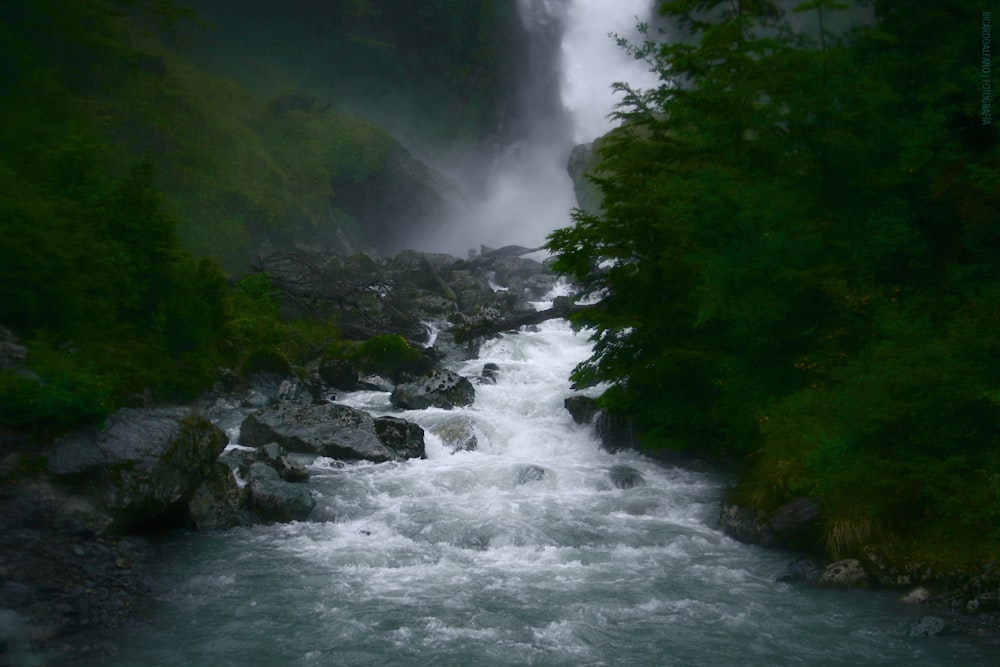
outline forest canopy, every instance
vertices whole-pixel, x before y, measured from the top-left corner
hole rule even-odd
[[[825,516],[827,548],[836,555],[850,553],[864,543],[904,536],[961,538],[986,552],[1000,545],[1000,244],[996,129],[980,115],[980,3],[875,0],[870,24],[838,31],[847,5],[826,0],[799,3],[788,12],[767,1],[676,0],[659,4],[670,41],[646,27],[644,42],[624,46],[659,72],[661,84],[647,91],[621,86],[620,127],[606,138],[591,177],[604,199],[600,212],[574,211],[574,224],[549,236],[557,269],[580,282],[585,296],[600,296],[600,302],[576,316],[576,324],[594,328],[595,354],[575,370],[577,383],[610,383],[601,400],[608,409],[634,418],[648,447],[690,448],[742,459],[748,467],[736,495],[765,513],[799,496],[817,499]],[[817,29],[810,33],[793,29],[805,16]]]

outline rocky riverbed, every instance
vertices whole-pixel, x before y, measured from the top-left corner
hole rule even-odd
[[[153,541],[139,536],[99,536],[82,524],[68,518],[36,488],[22,489],[6,488],[0,500],[0,631],[0,665],[46,665],[73,658],[112,655],[115,651],[115,644],[101,639],[102,633],[132,622],[150,589],[141,571],[151,552]]]
[[[40,456],[15,438],[7,440],[0,491],[0,665],[37,665],[114,654],[115,646],[102,635],[136,619],[150,588],[141,572],[156,545],[155,533],[180,528],[221,530],[240,525],[308,519],[315,504],[309,490],[307,465],[319,455],[331,460],[389,462],[424,456],[424,429],[398,417],[372,415],[334,402],[337,393],[367,388],[390,392],[395,407],[430,406],[446,409],[475,402],[476,385],[496,382],[497,365],[484,366],[478,375],[466,379],[437,364],[442,357],[474,359],[477,342],[455,344],[454,330],[472,325],[483,329],[534,309],[530,303],[550,289],[556,280],[541,263],[518,256],[520,249],[505,249],[465,260],[409,252],[392,259],[275,256],[259,260],[283,294],[285,309],[293,316],[340,308],[355,316],[358,336],[397,333],[426,348],[428,367],[421,377],[364,377],[353,368],[321,361],[285,375],[269,371],[245,378],[225,370],[214,388],[192,406],[161,406],[121,410],[100,430],[70,434]],[[895,588],[929,610],[925,619],[908,630],[923,636],[957,632],[996,638],[1000,633],[1000,567],[972,574],[940,573],[927,577],[916,564],[903,573],[874,553],[863,561],[830,563],[796,560],[775,578],[811,586]],[[722,527],[736,539],[784,548],[804,548],[819,516],[818,507],[805,499],[771,517],[758,517],[728,505],[722,512]],[[637,447],[630,425],[607,417],[589,398],[578,395],[565,404],[578,422],[592,424],[608,449]],[[475,436],[444,420],[435,436],[456,450],[475,448]]]

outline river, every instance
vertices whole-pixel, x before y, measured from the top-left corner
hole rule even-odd
[[[232,665],[987,665],[995,655],[988,646],[966,636],[910,637],[905,632],[926,612],[897,602],[897,595],[813,589],[774,581],[793,555],[741,544],[722,535],[717,526],[720,498],[728,481],[723,476],[668,467],[634,453],[609,454],[601,449],[590,428],[575,424],[561,403],[572,391],[566,376],[590,352],[588,341],[561,322],[551,321],[533,331],[506,335],[485,344],[479,359],[451,363],[453,370],[476,377],[486,361],[499,365],[498,383],[478,385],[476,404],[465,409],[409,411],[401,414],[427,427],[427,459],[399,463],[338,465],[320,458],[310,469],[318,504],[309,522],[176,534],[159,546],[151,571],[156,597],[139,624],[115,639],[120,652],[104,664],[201,667]],[[479,446],[455,452],[433,433],[448,424],[469,423]],[[391,411],[387,392],[359,392],[340,397],[344,403],[379,413]]]
[[[576,425],[564,407],[572,367],[590,354],[589,342],[562,322],[554,321],[486,342],[477,360],[450,362],[450,368],[469,377],[479,376],[486,362],[499,366],[498,383],[478,385],[475,404],[465,409],[394,412],[384,391],[340,395],[341,402],[376,413],[393,413],[427,428],[427,459],[399,463],[338,465],[320,458],[310,467],[317,506],[308,522],[177,534],[160,543],[150,570],[155,599],[115,641],[121,649],[103,665],[211,667],[234,665],[477,665],[996,665],[996,647],[966,636],[910,637],[907,632],[928,610],[901,604],[897,594],[828,590],[775,582],[794,555],[736,543],[718,530],[719,502],[730,479],[666,466],[631,452],[611,454],[601,449],[589,426]],[[562,20],[563,115],[539,120],[538,131],[521,138],[498,168],[492,191],[472,219],[482,221],[481,240],[498,243],[538,243],[547,231],[566,224],[573,193],[564,169],[571,146],[603,133],[612,100],[608,83],[646,75],[602,43],[608,30],[625,30],[652,4],[647,0],[520,0],[526,16]],[[474,433],[476,448],[456,451],[433,433]],[[548,131],[553,124],[572,124],[562,133]]]

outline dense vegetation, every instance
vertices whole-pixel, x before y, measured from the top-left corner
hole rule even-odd
[[[519,53],[512,45],[522,31],[515,0],[423,0],[417,3],[394,0],[351,0],[339,2],[316,2],[312,0],[191,0],[201,16],[212,23],[213,37],[194,45],[200,61],[211,63],[268,98],[294,86],[312,89],[336,110],[352,110],[426,152],[460,159],[479,143],[490,139],[509,111]]]
[[[575,371],[578,382],[611,382],[602,400],[608,408],[635,418],[649,445],[709,450],[747,463],[737,499],[766,513],[796,497],[815,497],[823,507],[826,547],[834,556],[855,553],[864,544],[902,540],[938,554],[975,559],[996,554],[1000,543],[1000,227],[1000,164],[995,126],[980,121],[980,3],[875,0],[873,23],[834,34],[830,29],[844,5],[824,0],[801,3],[787,14],[770,2],[673,1],[660,3],[660,12],[681,38],[627,46],[657,69],[663,83],[653,90],[628,90],[616,114],[624,124],[605,140],[593,179],[604,197],[601,212],[576,211],[574,225],[549,237],[559,270],[574,277],[601,302],[578,316],[579,324],[594,327],[595,354]],[[809,19],[817,30],[794,32],[788,20]]]
[[[123,404],[189,398],[210,384],[221,366],[237,367],[275,353],[295,363],[315,354],[338,336],[331,322],[282,322],[266,276],[253,275],[230,286],[222,273],[243,274],[262,239],[277,243],[303,232],[344,241],[343,251],[366,246],[365,232],[343,207],[333,184],[357,184],[379,171],[386,155],[403,150],[391,137],[367,122],[318,107],[311,95],[294,92],[268,100],[257,99],[242,86],[194,64],[179,46],[202,35],[195,15],[171,0],[8,0],[0,4],[0,180],[0,323],[27,345],[27,366],[0,369],[0,426],[43,435],[98,420]]]

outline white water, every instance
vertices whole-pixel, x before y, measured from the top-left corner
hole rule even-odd
[[[465,206],[458,204],[459,213],[442,234],[416,241],[415,246],[423,250],[448,252],[460,256],[482,244],[494,247],[516,244],[532,247],[540,246],[551,231],[570,224],[570,210],[576,206],[572,183],[567,172],[567,161],[574,146],[592,141],[613,128],[609,116],[621,97],[611,89],[616,81],[641,87],[653,86],[658,81],[645,64],[634,60],[617,46],[610,33],[636,39],[636,23],[649,18],[652,0],[518,0],[522,17],[533,44],[525,57],[529,60],[516,111],[511,112],[520,128],[494,158],[488,181],[482,190],[468,183],[467,174],[450,174],[475,194]]]
[[[586,340],[561,322],[547,322],[536,332],[506,335],[485,345],[480,359],[452,364],[459,373],[476,377],[487,361],[501,367],[498,384],[477,386],[477,402],[467,409],[411,411],[401,414],[427,428],[427,459],[395,464],[359,464],[338,468],[320,461],[311,469],[318,505],[309,522],[173,536],[162,548],[153,576],[158,592],[147,622],[118,639],[120,654],[100,664],[131,666],[410,665],[991,665],[990,649],[964,637],[908,638],[899,629],[923,614],[882,594],[812,590],[773,582],[793,556],[739,544],[720,533],[715,522],[727,479],[665,467],[633,453],[609,454],[600,449],[589,427],[575,425],[563,407],[571,368],[590,353]],[[546,231],[566,223],[573,193],[564,169],[570,145],[592,133],[609,108],[588,92],[607,86],[620,74],[605,75],[604,32],[623,29],[609,19],[629,21],[644,3],[621,0],[531,0],[530,6],[568,22],[562,45],[565,80],[560,92],[567,116],[542,122],[500,164],[474,228],[493,230],[483,243],[537,245]],[[360,392],[342,397],[345,403],[378,413],[390,411],[387,393]],[[617,465],[637,470],[645,483],[633,488],[616,488],[610,476]],[[451,453],[455,433],[475,434],[478,449]]]
[[[963,638],[912,639],[900,635],[900,621],[921,614],[883,595],[802,589],[772,581],[792,556],[735,543],[716,530],[718,504],[726,479],[663,466],[630,452],[614,455],[601,451],[589,428],[574,424],[561,403],[571,392],[566,377],[573,365],[589,353],[588,343],[562,323],[548,322],[538,332],[507,335],[486,345],[480,359],[452,366],[472,377],[489,361],[501,368],[497,385],[478,385],[476,403],[468,409],[409,411],[402,414],[441,434],[457,422],[473,423],[480,447],[455,453],[440,438],[428,435],[428,459],[395,464],[359,464],[338,468],[319,462],[311,468],[319,506],[309,522],[175,536],[165,545],[154,575],[158,593],[150,622],[120,638],[121,652],[106,664],[202,666],[241,665],[853,665],[989,665],[987,649]],[[387,393],[357,392],[343,402],[380,412],[389,410]],[[645,484],[624,490],[611,484],[611,468],[624,464],[639,472]]]

